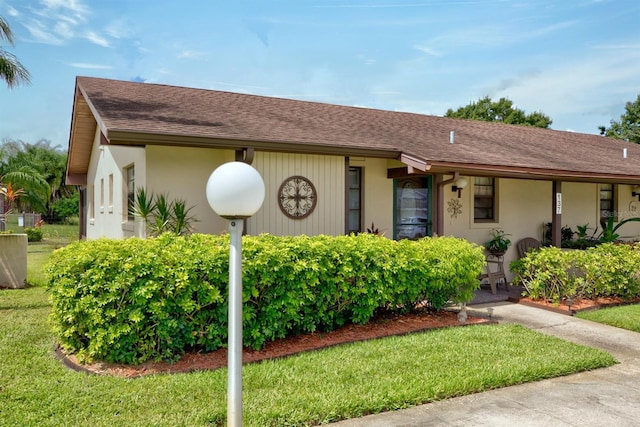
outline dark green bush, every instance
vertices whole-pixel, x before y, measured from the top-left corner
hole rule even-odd
[[[534,299],[538,298],[557,303],[568,298],[590,298],[614,296],[628,298],[640,296],[640,246],[607,243],[583,250],[563,251],[552,246],[528,253],[526,257],[511,263],[510,268],[517,275],[513,282],[523,284],[527,294]]]
[[[32,228],[25,228],[24,230],[27,235],[28,241],[31,242],[38,242],[42,241],[43,237],[43,233],[40,227],[34,227]]]
[[[188,237],[164,235],[153,239],[101,240],[74,243],[55,252],[46,268],[53,307],[52,324],[64,350],[75,353],[83,361],[98,359],[112,362],[139,363],[151,359],[174,360],[186,351],[195,350],[210,351],[225,346],[227,338],[227,312],[229,236],[195,235]],[[461,302],[470,300],[479,284],[476,278],[485,263],[481,248],[460,239],[446,237],[398,242],[369,234],[355,236],[277,237],[269,235],[243,237],[243,313],[244,345],[257,349],[275,339],[295,334],[332,329],[348,323],[367,323],[379,309],[406,310],[425,300],[437,310],[450,301]]]

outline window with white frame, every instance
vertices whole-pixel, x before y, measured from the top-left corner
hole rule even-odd
[[[135,200],[135,168],[133,164],[125,169],[127,195],[126,212],[123,213],[123,217],[127,218],[128,221],[134,221],[133,211]]]

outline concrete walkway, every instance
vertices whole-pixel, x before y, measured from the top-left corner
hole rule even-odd
[[[608,368],[490,391],[423,405],[409,409],[373,415],[331,424],[338,427],[437,426],[554,426],[640,426],[640,334],[536,308],[505,302],[499,302],[469,307],[469,314],[487,316],[487,307],[493,307],[493,319],[502,322],[521,324],[531,329],[577,343],[606,350],[621,363]]]

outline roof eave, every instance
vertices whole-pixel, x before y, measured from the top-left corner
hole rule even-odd
[[[246,138],[215,138],[198,136],[135,132],[128,130],[109,130],[106,139],[110,145],[141,146],[149,145],[194,147],[205,148],[238,149],[250,147],[257,151],[284,152],[307,154],[336,155],[341,156],[362,156],[393,159],[399,159],[400,151],[387,149],[340,146],[328,144],[290,141],[265,140]]]
[[[450,173],[455,170],[461,174],[472,176],[487,176],[505,178],[543,180],[551,181],[556,180],[574,182],[609,183],[638,185],[640,182],[640,176],[636,175],[629,175],[617,173],[598,173],[563,170],[531,168],[517,167],[513,166],[477,164],[466,164],[451,162],[435,162],[430,162],[431,166],[430,172],[435,173]]]

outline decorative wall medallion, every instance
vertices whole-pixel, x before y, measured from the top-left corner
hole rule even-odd
[[[293,176],[286,179],[281,185],[278,192],[279,204],[281,211],[288,217],[294,219],[302,219],[310,215],[313,211],[317,202],[317,196],[315,187],[308,179],[301,176]]]
[[[448,201],[448,206],[447,210],[450,215],[453,219],[457,218],[462,212],[462,206],[461,202],[457,199],[452,199]]]

